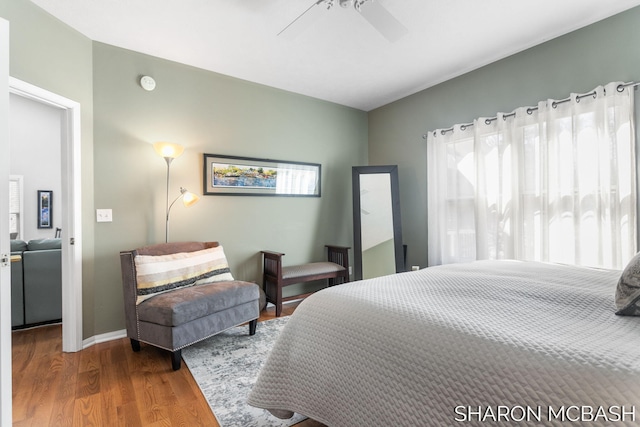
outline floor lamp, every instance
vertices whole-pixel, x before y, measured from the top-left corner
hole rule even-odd
[[[152,145],[157,154],[164,158],[167,164],[166,195],[166,211],[165,234],[165,242],[168,242],[168,234],[169,216],[170,210],[173,205],[178,199],[182,198],[184,206],[188,207],[196,203],[200,198],[196,195],[189,192],[184,188],[180,186],[180,195],[176,198],[170,204],[169,201],[170,166],[172,161],[183,153],[184,147],[178,144],[167,142],[157,142]]]

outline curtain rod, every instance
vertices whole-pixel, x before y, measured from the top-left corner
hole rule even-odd
[[[617,92],[623,92],[626,87],[633,87],[636,91],[640,83],[640,82],[621,83],[617,87]],[[576,96],[576,101],[589,96],[596,96],[596,92],[595,90],[585,94],[580,94]],[[573,100],[569,97],[564,99],[553,101],[552,106],[555,109],[557,105]],[[473,122],[469,123],[461,124],[460,129],[464,131],[466,128],[474,126]],[[485,119],[485,124],[489,125],[493,121],[497,120],[497,116]],[[448,132],[453,132],[454,126],[440,131],[443,136]],[[503,119],[517,115],[515,111],[502,115]],[[539,107],[531,107],[527,108],[527,114],[531,114]],[[426,140],[428,136],[428,132],[421,137]]]

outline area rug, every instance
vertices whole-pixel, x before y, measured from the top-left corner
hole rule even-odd
[[[268,411],[250,406],[246,402],[247,397],[268,354],[276,338],[288,320],[287,316],[258,323],[255,336],[248,336],[248,325],[236,327],[183,349],[182,356],[211,408],[221,427],[247,426],[290,426],[306,418],[296,413],[292,419],[281,420],[271,415]]]

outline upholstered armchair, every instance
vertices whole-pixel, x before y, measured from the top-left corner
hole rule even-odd
[[[142,342],[168,350],[172,355],[172,366],[175,371],[181,368],[181,349],[232,327],[248,322],[250,335],[255,334],[257,319],[259,315],[259,286],[253,283],[234,280],[230,272],[222,247],[216,242],[183,242],[158,244],[120,252],[127,335],[130,339],[133,351],[140,351]]]

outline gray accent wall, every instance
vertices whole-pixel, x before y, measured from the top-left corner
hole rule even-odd
[[[493,116],[498,112],[511,112],[517,107],[535,105],[541,100],[566,98],[571,92],[582,93],[612,81],[640,81],[640,8],[636,8],[534,47],[405,98],[369,112],[369,164],[399,164],[399,176],[404,243],[408,245],[407,265],[427,266],[426,142],[422,137],[427,131],[450,126],[457,123],[467,123],[478,117]]]

